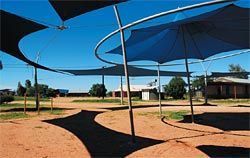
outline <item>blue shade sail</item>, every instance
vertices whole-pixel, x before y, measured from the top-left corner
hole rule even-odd
[[[46,26],[36,23],[13,14],[2,10],[0,10],[0,16],[1,20],[0,25],[1,23],[1,32],[0,30],[1,39],[0,50],[25,62],[28,64],[38,68],[51,71],[56,71],[36,63],[32,61],[25,57],[23,53],[20,50],[18,46],[20,40],[27,35],[34,32],[47,28]]]
[[[250,30],[249,27],[249,8],[242,8],[232,4],[230,4],[221,8],[195,16],[189,17],[183,12],[178,13],[174,21],[164,24],[140,29],[132,30],[130,36],[126,42],[127,60],[131,61],[148,60],[163,63],[175,60],[184,59],[185,57],[185,51],[187,54],[187,58],[198,59],[205,59],[216,54],[233,50],[248,49],[250,48],[249,35]],[[106,53],[122,55],[122,50],[120,45],[118,47]],[[183,19],[183,15],[185,15],[186,19]],[[178,17],[182,17],[180,21]]]
[[[101,0],[49,0],[49,1],[60,17],[63,21],[64,21],[82,14],[96,10],[101,8],[119,3],[126,1],[127,0],[109,0],[105,1]]]
[[[108,67],[97,69],[76,70],[58,70],[60,71],[67,72],[76,75],[96,75],[115,76],[125,76],[124,73],[124,66],[122,65],[115,65],[117,66]],[[129,72],[129,76],[135,76],[133,77],[140,76],[157,76],[157,70],[153,70],[141,68],[139,68],[132,66],[128,66]],[[185,72],[167,71],[160,71],[160,76],[182,76],[182,77],[187,75],[187,73]]]

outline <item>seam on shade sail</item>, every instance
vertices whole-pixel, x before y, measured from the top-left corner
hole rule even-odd
[[[175,40],[171,48],[169,53],[164,57],[162,58],[166,58],[165,59],[169,57],[173,52],[173,50],[176,45],[177,40],[180,33],[180,26],[178,26],[178,31],[177,31]],[[164,55],[164,54],[163,53],[163,55]]]
[[[200,51],[200,50],[197,45],[197,44],[194,39],[189,29],[187,28],[189,27],[185,27],[193,42],[195,46],[195,47],[197,50],[202,59],[205,59],[201,52]]]
[[[132,58],[134,59],[130,60],[128,61],[132,61],[135,60],[138,56],[142,55],[140,54],[142,53],[138,54],[134,57]],[[155,42],[151,47],[151,48],[158,44],[158,42]],[[165,37],[167,33],[161,38],[160,39],[166,38]],[[139,44],[146,40],[148,39],[146,39],[142,41],[136,44]],[[159,32],[159,33],[156,34],[158,35],[163,32]],[[159,64],[159,61],[158,62]]]

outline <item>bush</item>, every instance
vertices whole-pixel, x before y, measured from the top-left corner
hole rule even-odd
[[[110,91],[107,93],[107,97],[112,97],[112,91]]]
[[[14,97],[12,95],[8,95],[4,94],[5,95],[1,95],[0,98],[0,104],[7,103],[13,101],[14,101]]]

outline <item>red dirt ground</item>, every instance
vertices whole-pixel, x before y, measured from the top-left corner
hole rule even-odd
[[[65,158],[96,157],[102,156],[109,157],[113,156],[120,157],[217,157],[229,156],[236,157],[242,156],[249,157],[250,142],[249,117],[250,107],[220,106],[195,106],[196,123],[187,123],[190,117],[185,117],[184,121],[178,121],[162,119],[158,117],[144,114],[147,112],[158,111],[158,107],[148,105],[142,108],[134,108],[134,114],[136,141],[135,145],[130,143],[130,128],[128,112],[123,106],[114,104],[76,103],[71,103],[72,99],[66,98],[57,98],[54,103],[55,107],[68,108],[63,115],[49,115],[43,114],[39,116],[22,119],[0,121],[0,157],[11,157],[32,158],[36,157],[47,158],[54,157],[56,158],[67,157]],[[163,106],[163,110],[189,110],[189,106],[184,106],[185,102],[175,102],[174,105]],[[151,104],[157,105],[155,102]]]

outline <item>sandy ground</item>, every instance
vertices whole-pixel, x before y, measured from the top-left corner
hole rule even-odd
[[[158,111],[157,102],[148,103],[143,106],[138,104],[134,109],[134,119],[135,125],[136,143],[131,143],[130,128],[129,117],[127,107],[119,105],[106,103],[105,104],[87,103],[72,103],[73,98],[56,98],[54,101],[54,107],[67,108],[64,115],[42,115],[29,118],[0,121],[0,157],[40,158],[61,157],[71,158],[90,157],[190,157],[249,157],[250,141],[249,121],[250,107],[240,107],[232,105],[228,106],[223,105],[211,106],[194,106],[196,123],[190,123],[190,115],[186,116],[183,121],[176,121],[149,115],[143,115],[147,112]],[[190,110],[190,107],[184,106],[188,102],[171,102],[171,105],[164,102],[163,110]]]

